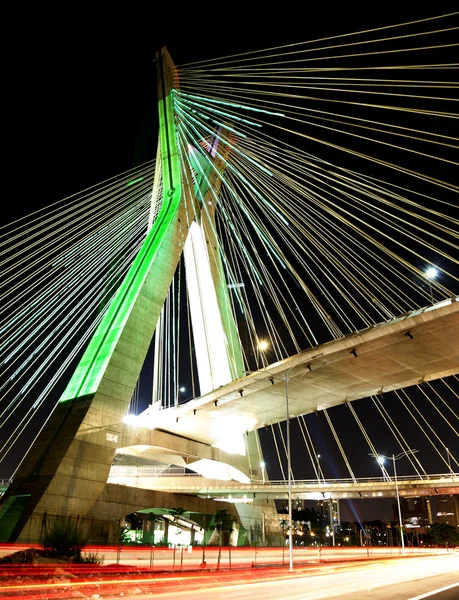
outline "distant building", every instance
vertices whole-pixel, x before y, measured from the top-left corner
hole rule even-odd
[[[432,513],[430,499],[426,497],[403,497],[401,500],[401,508],[403,524],[406,529],[414,528],[419,529],[419,532],[425,532],[428,527],[432,524]],[[394,505],[394,521],[398,522],[398,515],[396,512],[398,509],[397,505]]]
[[[340,507],[338,499],[334,499],[330,500],[319,500],[317,503],[317,512],[321,515],[323,515],[324,521],[331,526],[332,522],[334,526],[339,526],[341,522],[340,517]]]
[[[437,503],[436,520],[437,523],[442,523],[451,525],[457,528],[459,525],[459,496],[455,495],[443,495],[436,498]]]

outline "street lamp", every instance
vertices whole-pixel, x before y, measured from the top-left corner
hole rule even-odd
[[[397,477],[396,466],[396,461],[408,455],[417,453],[419,451],[415,449],[409,449],[408,451],[402,452],[397,455],[391,454],[393,456],[389,457],[382,455],[377,455],[371,454],[369,455],[375,457],[381,465],[385,460],[392,460],[393,464],[394,477],[395,483],[397,504],[398,506],[399,526],[400,526],[401,539],[402,555],[405,556],[405,549],[403,529],[403,522],[402,517],[400,500]]]
[[[257,366],[256,364],[257,369],[260,368],[259,364],[259,359],[261,356],[262,367],[268,366],[267,365],[267,361],[264,353],[268,350],[269,346],[269,342],[265,340],[259,340],[258,344],[257,345]]]
[[[438,274],[438,270],[434,267],[430,267],[425,271],[425,275],[428,280],[429,284],[430,293],[431,299],[431,301],[432,305],[434,303],[432,286],[432,281],[433,279],[434,281]]]
[[[284,373],[285,393],[286,417],[287,458],[288,482],[288,519],[289,559],[289,570],[293,572],[293,538],[292,507],[292,489],[291,466],[291,443],[290,426],[289,403],[289,369]]]
[[[333,500],[331,497],[329,500],[329,513],[330,527],[332,538],[332,545],[335,546],[335,524],[334,517]]]
[[[290,430],[289,402],[288,389],[288,371],[285,374],[285,389],[286,411],[286,415],[287,419],[286,423],[287,431],[287,458],[288,480],[288,506],[289,528],[289,570],[293,572],[293,546],[292,523],[292,496],[291,465],[291,453]]]
[[[384,481],[390,481],[390,478],[384,466],[384,457],[377,455],[370,454],[370,456],[371,456],[375,457],[379,465],[380,465],[383,476]]]

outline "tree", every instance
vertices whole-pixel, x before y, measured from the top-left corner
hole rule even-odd
[[[75,519],[69,517],[66,519],[56,519],[50,525],[45,517],[40,540],[43,549],[48,557],[70,559],[76,562],[83,562],[82,555],[82,550],[87,543],[87,539],[82,533],[78,517]]]
[[[430,533],[435,543],[441,546],[445,546],[459,544],[459,534],[458,530],[454,526],[444,523],[436,523],[430,527]]]
[[[225,545],[229,545],[229,536],[233,530],[233,517],[229,515],[227,509],[218,510],[213,516],[211,524],[219,534],[220,539],[218,559],[217,560],[217,569],[219,569],[221,557],[221,551],[223,543],[223,540],[225,540]]]
[[[157,515],[151,512],[149,513],[148,514],[148,519],[149,529],[148,533],[149,537],[149,541],[150,545],[154,545],[155,543],[155,529],[156,523],[163,521],[163,517],[161,515]],[[148,541],[144,536],[144,542]]]
[[[280,521],[280,525],[284,533],[285,536],[286,532],[286,531],[288,527],[289,523],[287,519],[282,518]]]

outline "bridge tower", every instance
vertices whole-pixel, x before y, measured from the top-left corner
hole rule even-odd
[[[93,541],[113,542],[119,519],[136,509],[190,503],[193,511],[214,512],[216,507],[210,500],[183,498],[168,499],[165,493],[131,489],[106,483],[117,449],[133,442],[123,423],[180,257],[184,252],[201,393],[208,392],[244,375],[244,364],[216,239],[214,217],[225,161],[225,145],[220,143],[229,134],[222,126],[206,143],[210,160],[205,160],[196,148],[189,147],[189,164],[180,160],[173,102],[173,88],[178,85],[175,67],[167,51],[164,47],[158,54],[159,161],[153,195],[159,189],[157,175],[162,178],[162,201],[143,244],[90,341],[56,408],[21,464],[0,506],[0,522],[1,540],[8,541],[34,542],[38,540],[45,517],[77,517],[88,526]],[[258,453],[259,443],[256,430],[247,434],[247,456],[234,457],[223,451],[169,434],[145,429],[137,434],[134,443],[162,448],[171,455],[186,456],[189,462],[203,458],[226,462],[248,475]],[[244,517],[251,519],[245,506]]]

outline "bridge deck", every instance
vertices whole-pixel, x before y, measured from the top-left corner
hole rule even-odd
[[[128,469],[116,475],[113,471],[108,483],[127,485],[134,487],[185,494],[199,495],[211,498],[240,500],[249,499],[288,499],[288,483],[284,481],[280,482],[253,482],[249,484],[198,477],[189,475],[176,477],[172,476],[152,477],[141,473],[142,469],[134,469],[130,476]],[[306,482],[298,481],[292,482],[291,489],[294,498],[312,500],[327,498],[338,499],[392,497],[396,496],[395,480],[386,480],[379,478],[354,480],[310,481]],[[445,475],[426,476],[422,479],[413,477],[404,477],[397,481],[400,496],[429,496],[459,493],[459,473],[451,476]]]
[[[206,395],[173,409],[157,410],[152,406],[142,416],[143,426],[148,418],[149,426],[212,445],[216,445],[241,433],[286,420],[286,379],[288,378],[289,417],[293,417],[330,408],[339,404],[406,387],[459,373],[459,301],[457,297],[406,315],[394,320],[310,349],[232,382]]]

